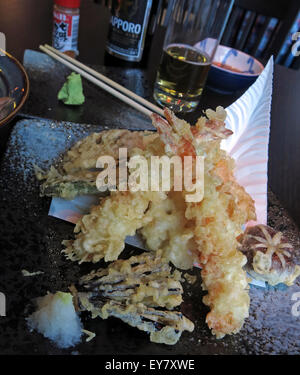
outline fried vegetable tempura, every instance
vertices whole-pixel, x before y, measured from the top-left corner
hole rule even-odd
[[[97,159],[102,155],[109,155],[113,157],[117,160],[119,155],[119,149],[126,147],[129,151],[136,147],[143,149],[148,142],[157,136],[151,132],[131,131],[124,129],[112,129],[97,133],[93,133],[89,136],[79,141],[68,151],[64,157],[62,165],[64,170],[67,174],[73,174],[75,171],[95,168]]]
[[[127,260],[119,260],[110,264],[108,268],[95,271],[81,278],[79,288],[87,291],[78,291],[73,287],[72,292],[80,310],[91,312],[93,318],[99,317],[105,319],[111,316],[118,318],[131,326],[150,333],[150,338],[152,342],[174,345],[179,339],[184,330],[193,331],[195,325],[179,311],[169,311],[182,303],[182,297],[181,274],[177,271],[172,272],[166,258],[162,257],[162,253],[159,249],[156,253],[145,253],[132,257]]]
[[[137,147],[144,150],[148,143],[157,138],[157,134],[151,132],[131,131],[124,129],[112,129],[97,133],[93,133],[84,139],[77,142],[65,155],[57,169],[53,166],[46,172],[42,171],[37,168],[36,175],[39,180],[43,180],[40,189],[41,196],[59,197],[65,199],[73,199],[77,196],[87,194],[108,195],[104,193],[100,194],[96,186],[96,179],[99,172],[95,170],[97,160],[100,156],[109,155],[113,157],[118,161],[119,153],[119,148],[127,147],[128,152]]]
[[[296,264],[294,259],[295,249],[288,241],[282,232],[278,232],[269,226],[260,224],[255,226],[249,227],[246,230],[238,239],[240,245],[240,249],[246,256],[248,261],[246,268],[250,275],[256,279],[266,281],[271,285],[275,285],[282,283],[291,286],[300,275],[300,266]]]
[[[138,303],[142,303],[150,307],[165,307],[168,309],[172,309],[182,303],[182,296],[183,290],[181,284],[181,273],[177,270],[171,271],[171,268],[166,258],[162,256],[162,250],[156,252],[146,253],[137,256],[133,256],[126,260],[118,260],[113,262],[106,269],[100,269],[82,277],[79,282],[79,285],[83,286],[86,291],[93,292],[94,297],[115,299],[115,301],[124,302],[127,304]]]
[[[112,192],[110,196],[103,198],[98,206],[94,206],[89,214],[82,217],[76,225],[74,232],[78,233],[75,240],[66,240],[62,242],[67,248],[63,251],[70,260],[82,262],[97,262],[104,258],[105,262],[116,260],[124,248],[126,236],[135,234],[136,230],[142,227],[152,219],[146,213],[151,201],[157,204],[160,200],[165,199],[165,195],[154,192],[140,192],[132,193],[128,191],[125,192]]]

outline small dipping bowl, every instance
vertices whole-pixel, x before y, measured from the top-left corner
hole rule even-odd
[[[219,45],[215,54],[208,76],[206,86],[216,92],[223,94],[231,94],[247,88],[252,84],[253,84],[264,68],[264,67],[258,60],[244,52],[228,47],[221,45]],[[196,44],[195,47],[203,50],[203,47],[205,47],[204,51],[210,48],[210,40],[206,38],[205,43],[201,42]]]

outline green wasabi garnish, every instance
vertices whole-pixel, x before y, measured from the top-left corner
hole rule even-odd
[[[58,99],[63,101],[65,105],[80,105],[84,103],[85,99],[84,95],[83,94],[82,82],[80,74],[79,74],[72,72],[67,78],[67,80],[62,87],[58,94]]]

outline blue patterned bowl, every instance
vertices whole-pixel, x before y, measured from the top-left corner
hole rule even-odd
[[[231,94],[239,90],[248,88],[256,79],[265,67],[260,62],[253,57],[241,51],[225,46],[219,45],[215,54],[208,76],[207,83],[206,85],[211,89],[219,93],[226,94]],[[206,40],[196,44],[194,48],[198,48],[204,52],[208,52],[212,44],[210,39],[206,39]]]

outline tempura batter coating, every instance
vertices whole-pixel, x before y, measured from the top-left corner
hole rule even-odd
[[[74,232],[77,233],[75,240],[67,240],[62,242],[67,248],[63,251],[70,260],[82,262],[97,262],[103,258],[106,262],[116,260],[126,245],[124,242],[127,235],[134,235],[137,230],[152,219],[146,214],[150,201],[156,202],[165,199],[165,195],[154,192],[140,192],[132,193],[127,191],[125,192],[112,192],[110,196],[102,199],[99,205],[93,207],[88,215],[84,215],[76,225]]]
[[[173,308],[181,305],[183,289],[181,285],[181,275],[179,271],[172,271],[166,259],[162,257],[162,253],[159,249],[156,253],[144,253],[125,260],[118,260],[110,264],[107,268],[92,272],[80,279],[78,292],[74,285],[72,291],[74,299],[79,310],[91,312],[93,318],[99,317],[106,319],[111,316],[118,318],[131,326],[150,333],[150,341],[172,345],[176,344],[184,330],[193,331],[195,325],[179,311],[174,311]]]
[[[96,168],[97,159],[101,156],[107,155],[112,156],[118,164],[119,148],[126,148],[128,153],[137,148],[144,150],[148,144],[159,136],[155,133],[147,131],[131,131],[124,129],[112,129],[97,133],[93,133],[79,141],[66,152],[61,163],[57,167],[51,166],[47,173],[37,168],[36,173],[36,177],[40,180],[44,180],[40,188],[41,196],[59,197],[65,199],[73,199],[77,196],[87,194],[95,194],[100,195],[96,185],[96,179],[99,172]]]
[[[144,148],[143,138],[145,133],[141,132],[134,132],[124,129],[112,129],[110,130],[104,131],[97,133],[93,133],[84,139],[79,141],[68,151],[64,157],[62,165],[64,170],[67,174],[71,174],[75,171],[84,169],[95,168],[97,160],[101,155],[109,155],[118,160],[119,148],[125,147],[129,150],[135,147]]]
[[[151,221],[143,227],[140,231],[146,242],[147,247],[151,250],[155,251],[162,248],[164,256],[178,268],[183,269],[189,269],[193,267],[194,258],[193,251],[196,247],[196,244],[194,240],[194,230],[193,226],[185,216],[186,204],[183,196],[181,192],[177,192],[171,191],[166,199],[159,204],[160,205],[151,204],[148,213],[151,217]]]
[[[181,285],[181,273],[177,270],[172,270],[166,258],[162,257],[162,250],[155,252],[146,252],[140,255],[133,256],[126,260],[120,259],[109,264],[108,268],[103,268],[96,271],[95,270],[80,279],[79,284],[86,291],[93,292],[93,298],[105,299],[109,298],[122,303],[131,304],[142,303],[149,307],[153,307],[166,308],[170,310],[182,303],[182,297],[183,289]]]

